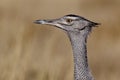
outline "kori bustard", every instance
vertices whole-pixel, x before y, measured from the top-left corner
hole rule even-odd
[[[60,18],[55,19],[43,20],[36,20],[35,23],[40,24],[52,25],[65,31],[66,31],[67,34],[70,40],[72,47],[73,51],[74,63],[74,80],[94,80],[93,76],[92,75],[88,65],[87,54],[87,46],[86,48],[87,38],[88,34],[91,32],[92,27],[94,27],[98,25],[99,25],[99,23],[93,22],[80,16],[72,14],[68,14],[70,15],[66,15]]]

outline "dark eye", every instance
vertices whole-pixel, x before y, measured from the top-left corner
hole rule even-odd
[[[74,20],[70,19],[66,19],[67,24],[68,23],[70,23]]]

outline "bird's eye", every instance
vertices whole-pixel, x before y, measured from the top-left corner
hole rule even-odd
[[[66,19],[67,24],[68,23],[70,23],[74,20],[70,19]]]

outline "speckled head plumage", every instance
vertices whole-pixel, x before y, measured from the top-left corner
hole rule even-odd
[[[43,20],[36,20],[35,23],[39,24],[43,24],[52,25],[62,29],[66,31],[78,31],[83,30],[87,27],[90,27],[91,28],[96,26],[100,24],[99,23],[93,22],[83,17],[77,15],[71,14],[67,14],[69,15],[66,15],[62,17],[57,19]]]
[[[96,23],[89,20],[83,17],[77,15],[71,14],[69,14],[57,19],[43,20],[36,20],[35,23],[39,24],[43,24],[52,25],[62,29],[66,31],[70,40],[72,46],[74,59],[74,80],[94,80],[94,79],[89,69],[87,58],[87,47],[86,49],[87,36],[91,30],[93,26],[94,27],[98,25],[100,24],[98,23]]]

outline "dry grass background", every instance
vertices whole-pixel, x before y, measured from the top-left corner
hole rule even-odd
[[[29,0],[0,0],[0,80],[73,80],[73,64],[72,51],[71,46],[69,40],[64,32],[64,31],[58,29],[50,26],[39,25],[33,24],[33,21],[37,19],[44,19],[60,17],[67,14],[72,13],[78,14],[94,21],[102,23],[102,25],[98,28],[93,29],[93,31],[88,40],[88,51],[89,63],[91,67],[93,75],[95,76],[96,80],[119,80],[120,78],[120,0],[88,0],[90,1],[84,0]]]

